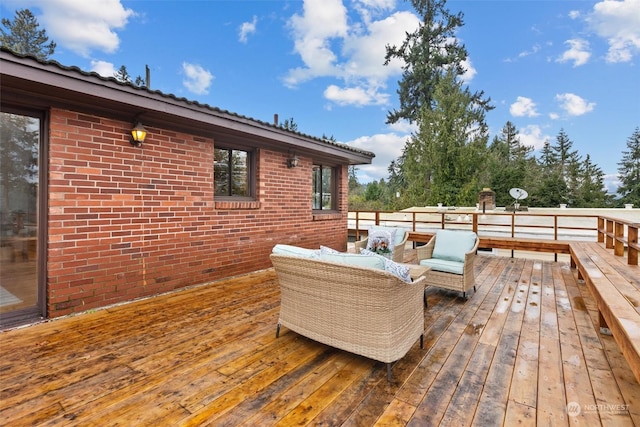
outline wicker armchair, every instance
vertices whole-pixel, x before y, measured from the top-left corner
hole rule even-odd
[[[475,233],[467,231],[439,230],[427,244],[416,249],[418,264],[431,267],[425,275],[426,285],[434,286],[461,292],[466,299],[466,292],[472,288],[476,291],[474,271],[474,263],[479,241]],[[439,256],[436,247],[437,239],[441,239],[440,246],[446,246],[451,243],[453,239],[465,239],[467,243],[462,245],[464,249],[457,254],[452,255],[452,251],[443,258]]]
[[[403,232],[404,234],[402,241],[396,242],[393,250],[391,259],[396,262],[402,263],[404,259],[405,245],[407,241],[408,237],[408,233],[401,228],[397,228],[398,232]],[[355,242],[355,252],[359,254],[361,249],[366,249],[368,242],[368,238]]]
[[[424,330],[424,310],[422,301],[425,283],[422,277],[411,283],[407,283],[384,270],[279,254],[270,254],[271,260],[276,272],[281,292],[281,304],[276,336],[279,336],[281,325],[318,342],[385,363],[387,367],[387,378],[391,380],[391,363],[401,359],[419,338],[422,349]]]

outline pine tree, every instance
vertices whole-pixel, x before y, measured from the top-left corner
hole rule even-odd
[[[551,143],[546,139],[540,153],[540,164],[544,169],[548,169],[553,167],[558,161],[557,157],[555,153],[551,147]]]
[[[45,29],[40,30],[37,20],[29,9],[23,9],[17,10],[13,21],[6,18],[2,18],[1,23],[4,28],[0,28],[0,42],[2,46],[11,50],[15,53],[34,56],[40,60],[47,60],[53,55],[57,44],[53,40],[47,44],[49,40]]]
[[[389,64],[393,59],[400,59],[403,63],[403,74],[399,84],[398,92],[400,104],[400,110],[389,112],[387,116],[387,123],[394,123],[403,118],[411,122],[418,121],[423,108],[434,109],[434,93],[438,82],[447,70],[452,71],[456,78],[462,76],[465,71],[463,64],[468,55],[465,46],[459,44],[455,36],[457,29],[463,25],[463,13],[451,14],[445,6],[447,0],[410,0],[416,11],[423,19],[418,29],[412,33],[407,33],[406,38],[400,46],[386,46],[385,66]],[[480,92],[473,95],[474,102],[481,106],[486,110],[490,109],[488,100],[483,99],[484,94]]]
[[[489,148],[488,162],[490,173],[490,186],[496,195],[496,204],[499,206],[506,206],[513,202],[513,200],[509,193],[510,189],[515,187],[522,188],[529,188],[528,177],[531,169],[536,167],[535,159],[531,156],[532,148],[521,144],[519,137],[519,132],[513,123],[508,121],[502,129],[501,134],[495,137]]]
[[[285,119],[283,123],[279,126],[282,128],[290,131],[297,132],[298,130],[298,125],[299,124],[295,123],[293,116],[289,119]]]
[[[485,164],[484,159],[488,137],[487,127],[485,121],[485,110],[473,101],[474,95],[459,82],[453,70],[449,70],[438,82],[434,92],[434,109],[423,107],[421,114],[419,131],[406,146],[402,172],[407,183],[407,192],[413,197],[418,196],[424,198],[412,200],[414,205],[443,203],[447,205],[473,205],[477,200],[481,179]]]
[[[556,139],[556,144],[551,147],[551,148],[555,154],[556,165],[559,169],[560,174],[567,180],[569,180],[569,174],[572,172],[570,168],[575,166],[580,160],[577,150],[572,150],[573,143],[569,138],[564,129],[561,129]]]
[[[591,161],[590,155],[587,155],[583,163],[582,168],[581,186],[580,187],[576,207],[587,208],[601,208],[609,206],[611,197],[607,193],[604,187],[604,174],[600,168]]]
[[[618,171],[620,182],[617,192],[621,197],[620,202],[626,204],[633,204],[640,207],[640,128],[636,128],[632,135],[627,139],[627,150],[623,152],[623,156],[621,160],[618,164]]]
[[[116,73],[114,73],[114,78],[120,82],[123,83],[131,83],[131,77],[125,65],[122,65]]]
[[[573,143],[562,128],[556,138],[556,142],[553,146],[546,140],[540,156],[540,164],[542,173],[540,186],[536,190],[531,199],[532,206],[547,207],[552,207],[562,204],[574,204],[581,183],[580,179],[582,171],[580,158],[576,150],[572,150]]]

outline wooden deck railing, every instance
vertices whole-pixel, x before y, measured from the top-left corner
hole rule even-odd
[[[567,212],[557,213],[513,212],[466,212],[462,210],[440,210],[436,212],[385,211],[349,211],[349,234],[359,241],[362,232],[372,225],[383,225],[400,227],[414,233],[419,232],[427,233],[446,228],[472,230],[482,237],[518,239],[536,238],[551,241],[561,241],[581,240],[602,242],[618,256],[626,256],[628,265],[638,265],[638,253],[640,249],[638,242],[638,230],[640,223],[618,218],[594,214],[583,214]]]
[[[638,231],[640,224],[625,220],[611,217],[598,216],[598,242],[603,243],[607,249],[613,249],[615,256],[625,256],[626,252],[627,262],[630,265],[638,265],[638,253],[640,250],[640,246],[638,243]]]

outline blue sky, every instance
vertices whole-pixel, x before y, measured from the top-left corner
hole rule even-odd
[[[358,178],[363,183],[387,177],[389,162],[400,155],[404,142],[414,129],[406,123],[385,125],[386,113],[399,105],[396,90],[401,68],[398,62],[383,67],[385,44],[399,44],[419,22],[409,2],[390,0],[316,0],[294,1],[272,0],[251,1],[239,0],[2,0],[0,11],[2,18],[13,18],[16,9],[30,8],[57,46],[53,59],[63,64],[110,76],[123,64],[132,76],[145,75],[145,63],[150,67],[152,88],[270,123],[277,112],[281,122],[292,117],[300,131],[314,136],[331,135],[339,141],[377,154],[372,165],[358,166]],[[573,1],[551,0],[449,0],[446,5],[452,13],[463,12],[465,24],[456,36],[470,52],[465,81],[472,90],[483,90],[495,107],[486,118],[493,138],[509,120],[517,126],[523,143],[539,149],[546,139],[552,142],[563,128],[583,158],[588,154],[607,176],[607,187],[615,191],[617,168],[629,137],[640,124],[640,0]]]

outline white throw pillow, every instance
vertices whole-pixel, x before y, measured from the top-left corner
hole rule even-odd
[[[413,283],[410,274],[409,267],[395,262],[392,260],[385,257],[379,255],[366,249],[362,249],[360,252],[361,255],[376,257],[382,259],[384,263],[384,270],[396,276],[402,280],[408,283]]]

